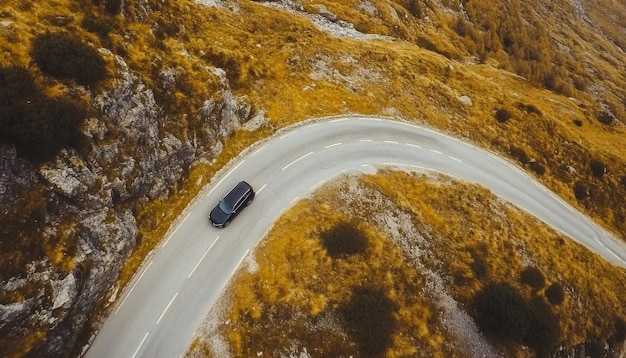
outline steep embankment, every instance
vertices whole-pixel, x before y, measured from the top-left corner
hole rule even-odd
[[[80,333],[84,341],[106,307],[187,202],[221,165],[251,142],[284,125],[312,117],[344,113],[384,114],[432,125],[510,157],[542,179],[545,184],[623,237],[626,230],[626,208],[621,204],[626,192],[624,89],[626,72],[624,54],[617,46],[623,26],[623,5],[604,1],[619,21],[564,0],[546,2],[392,1],[286,1],[262,3],[247,1],[172,2],[63,0],[53,3],[7,0],[0,14],[0,64],[1,68],[0,137],[0,350],[8,355],[57,354],[74,350]],[[246,122],[248,131],[235,129]]]

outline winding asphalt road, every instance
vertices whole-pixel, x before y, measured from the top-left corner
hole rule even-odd
[[[321,184],[346,171],[372,172],[376,167],[391,166],[405,170],[432,170],[482,185],[504,199],[520,207],[598,253],[612,263],[626,267],[626,245],[564,202],[531,177],[510,163],[488,152],[434,131],[406,123],[371,117],[338,117],[301,125],[282,132],[252,148],[216,177],[190,206],[159,247],[149,256],[116,303],[116,307],[99,332],[86,353],[86,357],[177,357],[187,349],[195,332],[239,265],[287,208]],[[256,200],[226,229],[213,228],[209,223],[208,214],[217,201],[239,181],[245,179],[257,190]]]

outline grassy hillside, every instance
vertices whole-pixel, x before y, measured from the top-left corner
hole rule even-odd
[[[384,170],[375,175],[346,176],[326,185],[295,205],[281,217],[238,274],[191,350],[191,355],[223,356],[227,348],[233,356],[250,356],[259,352],[271,356],[296,356],[306,352],[312,357],[335,356],[433,356],[489,356],[526,357],[532,352],[538,356],[585,354],[596,357],[608,341],[610,356],[620,351],[620,343],[626,336],[626,310],[622,298],[626,292],[626,270],[612,266],[586,248],[557,233],[526,213],[503,202],[483,187],[456,181],[444,176]]]
[[[605,0],[594,6],[576,8],[570,1],[410,1],[404,0],[298,1],[289,11],[273,2],[218,1],[214,8],[186,0],[162,2],[99,0],[63,0],[48,2],[5,0],[0,15],[0,65],[4,70],[15,66],[27,69],[45,104],[72,98],[78,110],[92,111],[90,100],[98,93],[112,87],[119,69],[110,57],[103,56],[105,76],[93,82],[52,76],[35,59],[34,44],[47,32],[71,34],[92,49],[105,48],[123,59],[153,93],[159,109],[168,115],[162,130],[180,137],[191,137],[202,128],[200,109],[206,99],[220,100],[218,79],[208,70],[212,67],[224,68],[230,87],[264,113],[270,124],[257,132],[238,131],[227,141],[216,162],[201,161],[186,173],[186,180],[166,198],[131,204],[139,226],[141,240],[122,275],[121,284],[127,282],[148,252],[160,241],[175,218],[213,174],[250,143],[272,134],[276,129],[311,117],[355,113],[387,115],[434,127],[510,158],[566,200],[621,237],[626,239],[626,134],[626,63],[623,49],[624,5],[616,1]],[[47,211],[44,182],[25,193],[0,219],[3,229],[1,257],[2,271],[12,277],[24,272],[30,262],[47,258],[60,270],[69,271],[74,265],[73,251],[77,238],[68,234],[60,235],[55,242],[41,242],[42,220],[36,220]],[[348,22],[359,32],[386,36],[373,39],[338,36],[331,30]],[[157,80],[162,68],[174,68],[179,75],[171,88],[162,88]],[[0,300],[6,304],[28,298],[29,292],[0,291]],[[46,332],[44,327],[19,337],[25,350]],[[90,147],[70,136],[59,146]],[[73,215],[68,215],[60,225],[72,233]],[[463,94],[472,100],[471,107],[458,100]]]

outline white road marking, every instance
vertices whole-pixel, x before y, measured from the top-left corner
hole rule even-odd
[[[428,149],[432,152],[438,154],[442,154],[442,152],[432,149]]]
[[[391,144],[400,144],[396,141],[393,141],[385,140],[384,143]]]
[[[419,145],[410,143],[406,143],[406,145],[411,147],[418,148],[423,148]]]
[[[293,205],[294,203],[300,199],[300,198],[298,195],[297,197],[293,199],[290,203],[290,205]]]
[[[324,147],[326,149],[341,145],[343,143],[339,142],[337,143],[331,144]]]
[[[156,323],[156,324],[160,324],[159,323],[164,316],[165,314],[168,310],[176,298],[178,296],[179,292],[176,292],[176,293],[172,298],[161,314],[159,318]]]
[[[138,278],[133,284],[131,288],[122,301],[114,313],[115,316],[117,313],[130,295],[139,281],[140,281],[143,276],[148,270],[153,263],[153,261],[151,260],[145,270],[143,270],[143,271]]]
[[[263,150],[265,146],[262,146],[256,150],[252,153],[251,152],[250,157],[254,156],[256,154],[262,150],[262,148]]]
[[[362,164],[361,167],[368,167],[371,165],[367,164]]]
[[[359,140],[359,142],[373,142],[373,140],[371,139],[363,139]]]
[[[263,190],[267,185],[268,184],[264,184],[257,192],[256,190],[256,194],[259,194],[262,190],[263,192]]]
[[[190,278],[203,260],[208,253],[215,244],[220,237],[219,234],[214,241],[205,252],[203,255],[194,267],[190,273],[189,272],[188,278]]]
[[[340,119],[336,119],[329,121],[329,123],[333,123],[337,122],[346,121],[350,119],[348,118],[338,118]]]
[[[139,345],[132,356],[132,358],[135,358],[141,347],[144,343],[146,339],[149,334],[147,331]]]
[[[211,195],[211,194],[226,178],[240,166],[245,162],[245,160],[241,160],[238,164],[225,175],[206,195],[207,197]]]
[[[383,164],[383,165],[388,166],[407,166],[407,164],[401,163],[386,162],[384,163]]]
[[[279,139],[281,139],[285,138],[290,135],[294,133],[296,131],[291,131],[285,134],[280,136]]]
[[[233,271],[232,270],[231,276],[234,276],[235,273],[238,269],[241,264],[248,254],[250,250],[248,249],[241,259],[240,260]]]
[[[461,160],[455,157],[448,155],[449,158],[458,162],[462,162]]]
[[[312,151],[298,158],[287,165],[280,170],[283,171],[292,165],[301,160],[309,156],[315,152]]]

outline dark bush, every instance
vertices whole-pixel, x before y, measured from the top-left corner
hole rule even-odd
[[[84,29],[88,31],[97,35],[102,38],[106,38],[111,31],[113,30],[114,26],[114,22],[109,19],[95,16],[91,14],[86,14],[81,24]]]
[[[562,304],[565,298],[565,292],[561,285],[558,283],[553,283],[546,289],[545,294],[546,297],[550,303],[550,304],[555,305],[557,305]]]
[[[482,257],[478,259],[475,258],[471,265],[471,267],[475,277],[480,279],[486,277],[486,276],[488,272],[488,268],[483,258]]]
[[[611,341],[615,343],[620,343],[626,340],[626,322],[624,319],[620,318],[616,318],[615,321],[614,329],[614,333],[611,338]]]
[[[617,120],[613,114],[607,110],[603,110],[597,115],[597,120],[602,123],[608,125],[612,125],[618,122],[617,121]]]
[[[589,195],[589,187],[584,183],[579,181],[577,182],[576,182],[573,189],[574,191],[575,196],[577,200],[582,200],[586,199]]]
[[[112,15],[116,15],[120,13],[121,11],[121,6],[122,0],[105,0],[105,10],[108,14]]]
[[[475,318],[479,326],[484,333],[499,340],[505,341],[512,340],[521,343],[532,323],[532,311],[527,303],[518,291],[518,290],[506,283],[498,283],[488,285],[474,297],[474,304]]]
[[[591,170],[594,177],[602,179],[601,178],[603,177],[607,170],[606,166],[601,161],[594,159],[592,159],[590,165]]]
[[[95,49],[83,43],[78,37],[65,33],[46,33],[35,38],[32,48],[32,56],[34,60],[43,72],[52,76],[62,79],[74,79],[78,84],[89,85],[93,85],[105,78],[106,74],[105,62]]]
[[[620,182],[623,188],[626,190],[626,174],[622,176]]]
[[[526,267],[522,272],[520,276],[520,281],[524,284],[529,286],[536,290],[541,290],[545,285],[545,279],[542,273],[538,268],[534,267]]]
[[[529,165],[530,169],[537,173],[537,174],[541,175],[545,174],[546,170],[544,166],[542,164],[535,160],[531,160],[530,162],[529,160]]]
[[[531,324],[526,335],[523,339],[523,343],[535,351],[536,357],[540,358],[545,357],[549,357],[552,350],[556,343],[560,333],[560,328],[558,319],[549,306],[542,297],[536,297],[531,300],[529,304],[532,314]]]
[[[535,105],[531,104],[526,104],[519,102],[517,104],[516,102],[516,107],[528,113],[533,114],[538,114],[536,115],[541,116],[543,115],[542,113]]]
[[[42,162],[51,159],[62,148],[68,146],[79,147],[83,139],[79,128],[87,112],[83,106],[76,101],[65,98],[49,98],[36,86],[30,74],[26,69],[17,67],[10,68],[0,68],[0,129],[1,127],[0,141],[15,145],[18,154],[22,157],[35,162]]]
[[[517,158],[517,159],[520,163],[525,164],[529,163],[530,159],[526,152],[525,153],[524,149],[513,146],[510,147],[510,152],[513,157]]]
[[[494,115],[497,120],[502,123],[503,123],[509,120],[512,116],[512,114],[506,109],[497,109]]]
[[[395,303],[388,298],[385,294],[376,288],[363,287],[355,290],[351,299],[348,303],[340,307],[340,314],[344,321],[347,331],[357,344],[360,350],[361,356],[368,357],[382,356],[391,344],[392,342],[391,338],[395,327],[395,322],[394,313],[397,309]]]
[[[574,119],[573,121],[576,126],[581,127],[583,125],[583,121],[579,119]]]
[[[344,257],[364,252],[367,246],[368,241],[366,236],[358,227],[357,223],[344,222],[340,222],[328,230],[321,233],[321,242],[330,257],[335,258]]]

